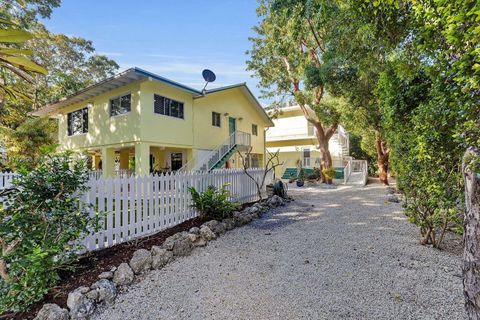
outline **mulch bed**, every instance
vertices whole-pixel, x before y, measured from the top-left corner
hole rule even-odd
[[[66,304],[68,293],[81,286],[89,286],[98,280],[98,275],[105,271],[110,271],[111,268],[116,267],[123,262],[128,262],[133,255],[134,251],[141,249],[149,249],[154,245],[161,245],[166,238],[178,232],[187,231],[193,227],[199,227],[204,221],[197,217],[170,228],[147,237],[124,243],[108,248],[102,250],[91,252],[84,256],[82,256],[76,265],[75,271],[64,271],[60,272],[61,280],[59,284],[41,301],[31,306],[31,309],[27,312],[12,314],[6,314],[0,315],[0,319],[12,319],[16,320],[27,319],[33,319],[41,308],[46,303],[55,303],[63,308],[67,308]]]

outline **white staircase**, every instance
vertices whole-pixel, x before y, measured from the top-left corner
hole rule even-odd
[[[204,171],[208,172],[214,169],[217,169],[223,166],[234,153],[238,150],[245,150],[251,146],[251,135],[248,133],[240,131],[234,131],[225,141],[208,153],[200,158],[195,158],[186,163],[183,167],[179,169],[180,172],[185,171]]]
[[[368,164],[366,160],[355,160],[349,159],[344,169],[344,182],[346,185],[359,186],[365,186],[367,182],[368,178]]]

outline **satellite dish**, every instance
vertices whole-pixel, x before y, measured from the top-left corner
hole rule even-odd
[[[208,69],[204,69],[202,72],[202,75],[206,83],[202,91],[204,95],[206,90],[208,83],[213,82],[216,80],[216,76],[213,71],[212,71]]]
[[[214,82],[216,79],[216,75],[211,71],[212,70],[206,69],[202,71],[202,75],[204,79],[207,83],[210,82]]]

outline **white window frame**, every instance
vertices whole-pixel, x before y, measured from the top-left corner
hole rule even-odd
[[[126,92],[119,95],[114,96],[110,98],[109,98],[108,102],[109,106],[108,110],[109,114],[109,117],[112,118],[124,116],[130,114],[132,109],[132,98],[133,96],[131,92]],[[126,95],[130,95],[130,110],[127,112],[122,113],[120,114],[112,115],[112,111],[111,107],[112,107],[111,101],[115,99],[120,98],[120,104],[121,102],[121,98]]]

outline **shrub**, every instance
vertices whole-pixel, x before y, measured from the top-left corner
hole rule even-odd
[[[0,257],[0,313],[8,311],[23,311],[31,304],[40,300],[59,280],[58,270],[72,267],[72,262],[76,259],[79,246],[76,241],[94,225],[96,220],[89,217],[89,207],[80,202],[78,195],[87,191],[88,173],[85,162],[74,158],[68,152],[58,155],[44,156],[37,167],[29,172],[23,171],[20,176],[14,180],[15,191],[8,195],[6,206],[0,210],[0,243],[2,251]]]
[[[323,175],[329,180],[333,180],[335,177],[335,169],[333,167],[329,167],[322,170]]]
[[[302,168],[300,168],[298,176],[298,180],[303,181],[306,179],[306,174],[304,169]]]
[[[208,186],[204,192],[200,193],[194,188],[190,186],[189,190],[192,196],[193,205],[199,212],[201,218],[209,220],[211,219],[220,220],[229,217],[236,210],[240,209],[240,204],[229,200],[230,196],[230,193],[227,189],[227,184],[218,189],[213,186]]]

